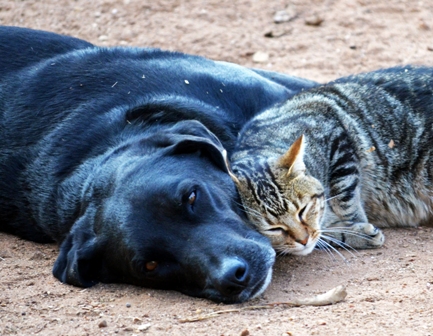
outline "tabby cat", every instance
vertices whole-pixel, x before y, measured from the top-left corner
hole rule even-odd
[[[392,68],[346,77],[299,94],[282,105],[271,108],[256,117],[244,127],[239,136],[237,146],[231,158],[233,173],[232,177],[237,185],[245,209],[252,223],[260,232],[268,237],[277,251],[299,255],[307,255],[317,246],[328,249],[333,245],[348,246],[356,249],[381,247],[384,242],[384,235],[378,227],[410,227],[432,218],[433,183],[433,68],[408,66]]]

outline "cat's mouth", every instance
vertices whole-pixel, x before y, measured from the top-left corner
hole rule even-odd
[[[294,245],[290,246],[286,244],[279,245],[275,245],[274,248],[277,253],[283,255],[289,254],[299,256],[304,256],[309,254],[314,250],[316,246],[316,242],[312,240],[310,240],[306,245],[302,245],[297,243]]]
[[[291,254],[299,256],[304,256],[309,254],[315,249],[316,243],[311,237],[306,245],[297,244],[299,245],[294,248],[291,248],[289,252]]]
[[[320,238],[320,232],[316,231],[312,232],[305,236],[297,237],[281,227],[275,227],[262,231],[261,233],[269,238],[275,250],[281,254],[306,255],[312,252],[316,246],[317,243]]]

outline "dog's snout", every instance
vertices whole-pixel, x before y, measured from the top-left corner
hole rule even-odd
[[[220,280],[218,286],[220,292],[226,295],[234,295],[238,294],[244,290],[248,286],[250,279],[249,266],[245,260],[236,257],[234,258],[228,258],[223,262],[221,275]]]
[[[248,274],[247,269],[248,271],[248,266],[244,263],[243,263],[235,267],[234,271],[235,271],[234,275],[236,280],[240,282],[244,282],[246,279]]]
[[[225,275],[226,279],[234,283],[241,285],[246,285],[248,281],[249,278],[248,273],[248,265],[244,260],[237,258],[232,258],[229,263],[229,266],[227,270]]]

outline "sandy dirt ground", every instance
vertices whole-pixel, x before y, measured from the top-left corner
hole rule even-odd
[[[0,233],[0,335],[190,335],[433,335],[433,228],[423,227],[416,229],[385,230],[387,241],[382,249],[349,253],[340,251],[346,260],[336,254],[331,256],[322,251],[315,251],[307,257],[280,257],[276,263],[272,283],[263,296],[243,304],[223,305],[169,291],[160,291],[120,284],[101,284],[89,289],[77,288],[59,283],[50,273],[58,250],[56,245],[39,245]],[[293,0],[289,1],[201,0],[1,0],[0,5],[0,24],[37,28],[75,36],[99,45],[150,46],[202,55],[214,59],[283,72],[323,82],[348,74],[401,64],[418,64],[433,65],[433,2],[426,0]],[[314,296],[338,285],[346,286],[348,294],[344,302],[324,307],[274,307],[269,309],[243,310],[248,306]],[[209,319],[184,323],[182,319],[199,316],[226,309],[238,310]]]

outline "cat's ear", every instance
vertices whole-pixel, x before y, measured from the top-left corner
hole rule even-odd
[[[296,176],[305,172],[306,168],[303,160],[305,145],[304,135],[301,135],[292,145],[286,153],[279,158],[278,163],[279,166],[288,169],[287,176],[292,175]]]
[[[239,185],[240,183],[239,179],[236,176],[231,169],[227,154],[227,151],[224,149],[222,152],[222,154],[224,158],[227,170],[229,175],[235,183],[235,184]]]

